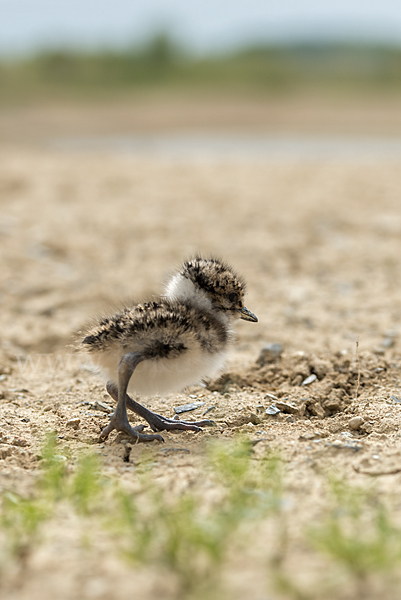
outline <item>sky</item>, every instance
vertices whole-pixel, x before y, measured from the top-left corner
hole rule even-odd
[[[324,39],[369,40],[401,44],[401,0],[177,0],[0,0],[0,52],[4,54],[23,53],[46,47],[74,46],[94,48],[104,46],[122,46],[141,42],[155,32],[163,30],[169,31],[175,38],[197,53],[234,48],[252,42],[281,42],[314,39]]]

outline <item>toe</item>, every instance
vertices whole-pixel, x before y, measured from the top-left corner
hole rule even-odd
[[[135,439],[136,442],[144,442],[157,441],[164,442],[164,438],[159,434],[146,434],[140,433],[132,429],[132,433],[131,434]]]
[[[133,430],[139,433],[140,433],[144,430],[146,426],[142,424],[140,425],[138,425],[134,427],[132,427]]]
[[[101,442],[104,441],[113,430],[119,431],[126,434],[131,437],[134,438],[136,442],[148,442],[156,440],[161,442],[165,442],[163,438],[160,434],[147,434],[142,432],[145,427],[143,424],[133,427],[127,422],[112,418],[110,422],[103,430],[100,435],[99,441]]]
[[[205,420],[201,421],[198,421],[193,424],[196,425],[200,427],[211,426],[215,426],[216,424],[214,421],[210,420]]]

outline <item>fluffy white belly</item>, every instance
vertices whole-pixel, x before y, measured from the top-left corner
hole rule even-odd
[[[142,362],[135,369],[128,386],[128,392],[145,396],[161,395],[180,390],[187,386],[199,383],[205,378],[214,378],[223,370],[227,357],[227,351],[213,355],[197,350],[193,350],[173,359],[149,359]],[[115,353],[105,353],[97,354],[95,361],[105,374],[108,380],[118,383],[118,365],[122,357]]]

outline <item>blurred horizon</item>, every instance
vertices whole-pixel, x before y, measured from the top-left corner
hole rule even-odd
[[[144,41],[141,46],[98,50],[62,48],[49,49],[9,60],[0,57],[0,102],[6,103],[47,98],[51,99],[120,98],[139,91],[152,92],[195,92],[240,94],[286,96],[301,92],[369,93],[392,94],[401,90],[401,47],[379,44],[316,42],[277,44],[261,44],[256,42],[229,52],[212,54],[202,57],[195,55],[163,31]]]
[[[91,52],[133,49],[143,46],[149,39],[163,32],[189,53],[200,55],[229,53],[254,45],[275,46],[311,43],[401,46],[401,3],[391,0],[339,0],[334,3],[320,3],[315,0],[282,0],[279,5],[269,6],[262,0],[237,0],[229,5],[222,0],[194,0],[184,5],[177,0],[150,0],[134,3],[130,0],[104,0],[101,5],[93,0],[60,0],[56,3],[49,0],[0,0],[0,57],[16,57],[56,50]]]
[[[335,3],[322,3],[317,0],[283,0],[273,6],[262,0],[237,0],[229,4],[224,0],[194,0],[184,5],[181,0],[102,0],[0,0],[0,110],[0,124],[3,140],[52,138],[66,133],[85,135],[121,135],[160,131],[262,131],[269,133],[358,133],[396,135],[401,134],[401,3],[394,0],[339,0]]]

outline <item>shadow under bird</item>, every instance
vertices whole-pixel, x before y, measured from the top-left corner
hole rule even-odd
[[[107,391],[118,404],[108,424],[99,436],[103,440],[115,429],[144,442],[155,440],[163,441],[162,435],[142,433],[144,425],[133,427],[128,422],[127,407],[144,419],[154,432],[165,430],[187,430],[198,431],[211,421],[187,422],[166,418],[149,410],[129,396],[127,392],[147,396],[178,391],[187,386],[199,383],[206,378],[216,377],[224,367],[233,337],[232,325],[238,318],[257,323],[257,317],[244,306],[245,281],[229,266],[217,258],[207,259],[197,257],[184,263],[181,269],[171,277],[167,283],[164,295],[151,301],[133,305],[109,317],[103,318],[89,330],[80,345],[89,352],[94,363],[101,368],[108,378]]]

